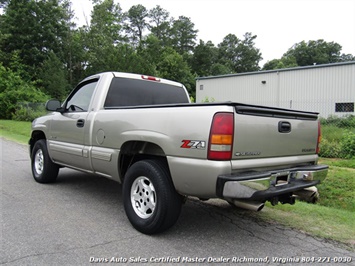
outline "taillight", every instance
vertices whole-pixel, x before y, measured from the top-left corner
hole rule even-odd
[[[317,141],[316,154],[319,154],[320,150],[321,134],[321,128],[320,121],[318,121],[318,134]]]
[[[211,160],[231,160],[232,156],[233,145],[234,127],[234,113],[216,113],[213,118],[210,133],[208,153],[207,159]]]

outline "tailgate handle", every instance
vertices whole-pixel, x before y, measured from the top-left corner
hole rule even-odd
[[[280,121],[278,124],[278,131],[281,133],[287,133],[291,132],[291,123],[286,121]]]

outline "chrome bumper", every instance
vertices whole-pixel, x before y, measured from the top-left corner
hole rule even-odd
[[[288,169],[284,169],[275,171],[259,172],[256,171],[252,172],[247,172],[228,175],[224,175],[218,176],[217,183],[217,194],[220,198],[249,200],[260,201],[264,201],[277,196],[297,191],[309,187],[317,185],[325,179],[328,171],[328,166],[324,165],[313,165],[309,166],[299,167]]]

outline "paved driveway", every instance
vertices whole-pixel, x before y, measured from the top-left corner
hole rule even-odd
[[[125,215],[122,200],[121,185],[101,177],[89,175],[61,168],[57,183],[49,185],[36,184],[31,175],[27,146],[0,139],[1,157],[1,244],[0,265],[80,265],[126,263],[140,263],[160,265],[172,265],[194,263],[207,264],[207,263],[243,265],[290,265],[298,261],[297,265],[325,264],[331,265],[340,263],[304,263],[314,260],[326,260],[341,257],[352,257],[355,261],[355,254],[344,249],[336,243],[330,243],[278,225],[273,225],[256,220],[249,215],[249,211],[239,210],[220,200],[200,201],[196,199],[189,199],[183,207],[181,215],[177,223],[171,230],[157,236],[147,236],[136,231],[130,224]]]

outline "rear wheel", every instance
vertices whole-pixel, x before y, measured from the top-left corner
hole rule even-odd
[[[50,183],[55,182],[58,174],[59,168],[58,164],[53,163],[48,153],[46,141],[43,139],[37,141],[34,145],[31,156],[31,163],[32,173],[35,180],[40,183]]]
[[[158,160],[146,160],[137,162],[130,167],[126,173],[123,185],[123,197],[125,212],[132,225],[139,231],[146,234],[153,234],[162,232],[175,224],[180,214],[182,202],[182,198],[176,191],[172,183],[170,175],[165,162]]]

